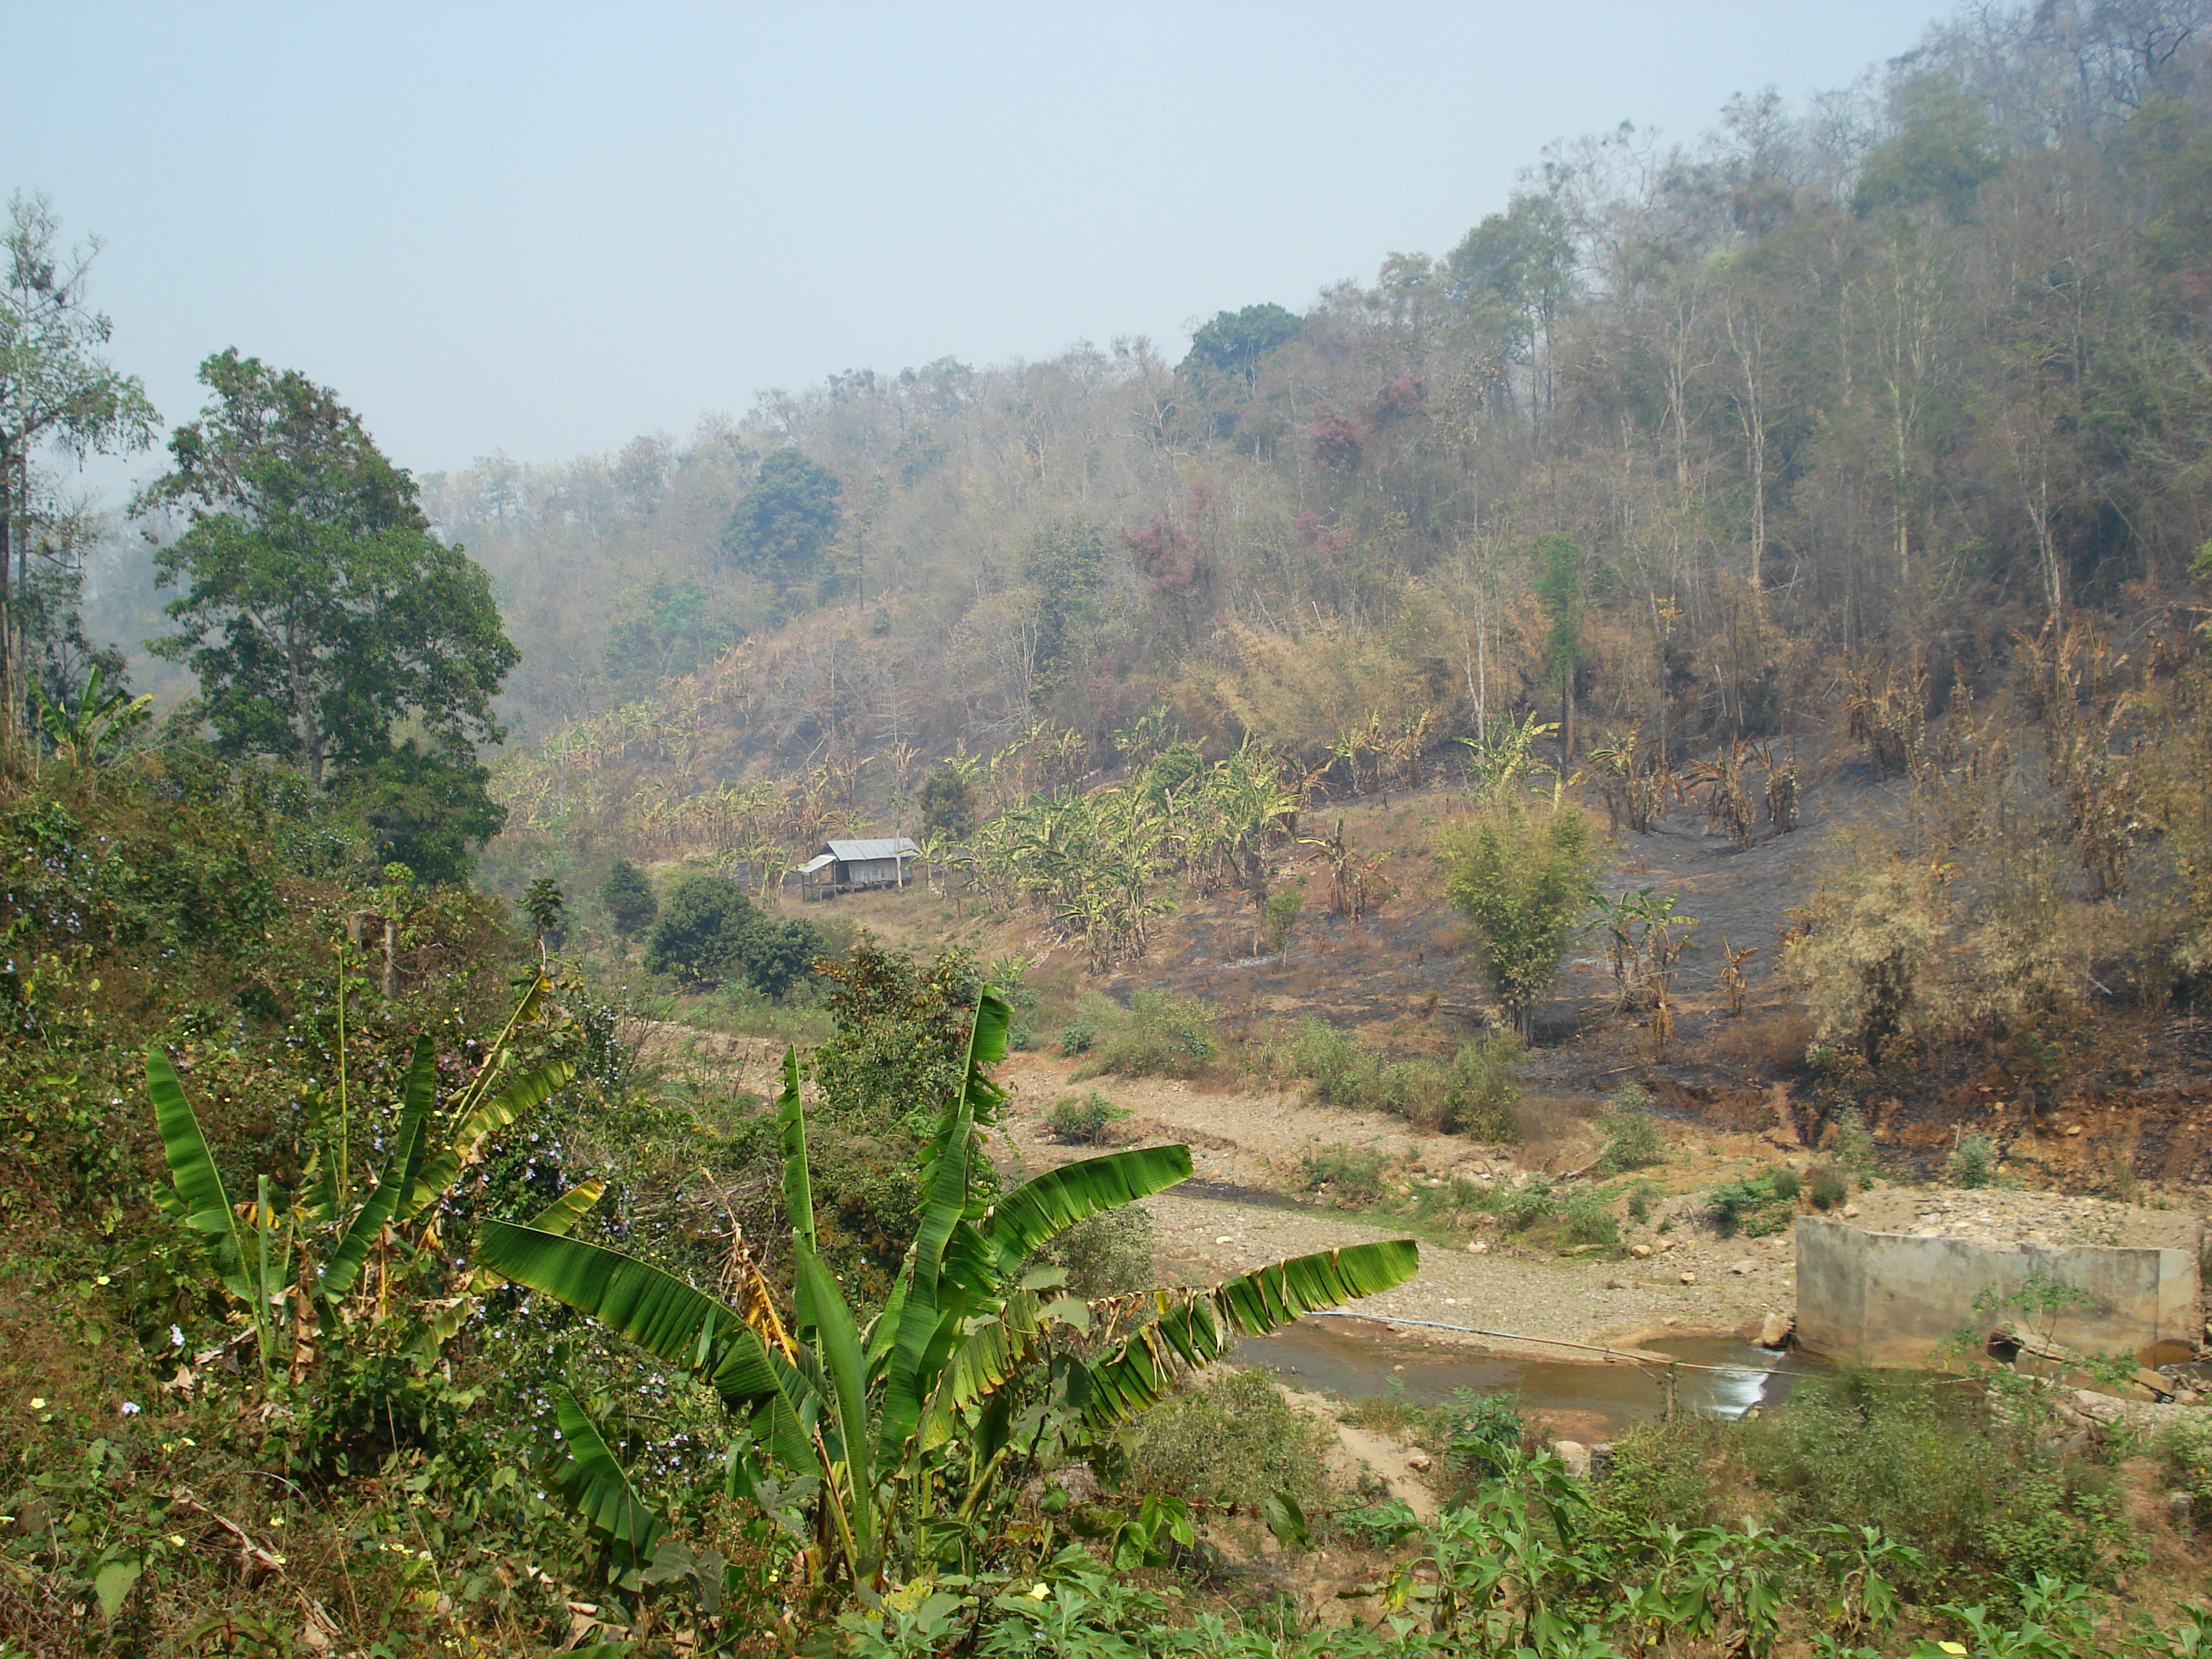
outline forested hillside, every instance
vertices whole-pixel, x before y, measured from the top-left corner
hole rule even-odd
[[[489,566],[526,661],[507,704],[540,757],[510,759],[500,788],[525,825],[546,823],[545,793],[630,751],[678,795],[712,781],[870,764],[860,795],[881,802],[911,787],[914,757],[994,748],[1041,720],[1075,734],[1092,767],[1115,759],[1112,735],[1157,708],[1218,750],[1250,738],[1316,764],[1370,724],[1436,743],[1530,707],[1589,734],[1634,726],[1676,753],[1827,722],[1850,675],[1927,672],[1933,698],[1991,685],[2021,632],[2081,608],[2132,633],[2186,625],[2206,520],[2205,293],[2212,258],[2212,146],[2185,34],[2161,11],[2103,9],[2075,30],[2038,26],[2028,10],[1974,9],[1881,74],[1802,109],[1741,97],[1698,143],[1663,142],[1628,128],[1546,149],[1519,193],[1447,251],[1397,253],[1299,309],[1264,302],[1218,314],[1176,362],[1141,338],[988,369],[946,362],[763,396],[747,416],[561,466],[487,461],[430,485],[433,517]]]

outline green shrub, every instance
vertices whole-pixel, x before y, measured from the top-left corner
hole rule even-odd
[[[1496,1195],[1497,1212],[1508,1230],[1522,1232],[1558,1215],[1559,1206],[1549,1179],[1539,1175],[1531,1175],[1517,1185]]]
[[[1146,1290],[1158,1283],[1153,1261],[1157,1232],[1152,1214],[1140,1204],[1126,1204],[1099,1212],[1069,1227],[1039,1253],[1039,1260],[1066,1270],[1068,1292],[1088,1300]]]
[[[1997,1393],[1849,1370],[1801,1386],[1786,1410],[1742,1426],[1747,1460],[1782,1503],[1777,1522],[1802,1530],[1816,1525],[1875,1526],[1927,1553],[1928,1573],[1907,1592],[1941,1589],[1957,1601],[1964,1590],[2010,1602],[2041,1571],[2070,1583],[2110,1584],[2115,1570],[2140,1551],[2116,1495],[2110,1470],[2039,1447],[2035,1426],[2016,1401]]]
[[[1838,1162],[1846,1170],[1856,1173],[1863,1181],[1876,1170],[1875,1146],[1862,1110],[1855,1105],[1847,1105],[1837,1120],[1834,1154]]]
[[[1650,1109],[1650,1097],[1639,1085],[1631,1083],[1616,1093],[1611,1109],[1598,1120],[1607,1136],[1597,1162],[1600,1172],[1612,1176],[1649,1167],[1666,1161],[1666,1147],[1662,1133]]]
[[[1327,1193],[1339,1203],[1357,1206],[1380,1202],[1386,1194],[1384,1174],[1389,1161],[1379,1150],[1356,1151],[1342,1141],[1305,1153],[1301,1161],[1306,1190]]]
[[[1575,807],[1545,808],[1516,797],[1503,797],[1478,812],[1468,823],[1439,837],[1438,850],[1447,864],[1449,900],[1471,921],[1476,935],[1476,959],[1487,987],[1520,1036],[1526,1037],[1534,1006],[1550,993],[1572,932],[1592,902],[1597,843],[1588,817]]]
[[[1047,1112],[1047,1126],[1058,1140],[1069,1144],[1099,1144],[1104,1140],[1111,1126],[1130,1116],[1127,1109],[1114,1105],[1095,1091],[1084,1097],[1070,1096],[1054,1103]]]
[[[1621,1243],[1618,1222],[1612,1213],[1605,1194],[1591,1188],[1575,1193],[1559,1206],[1559,1236],[1563,1247],[1618,1249]]]
[[[1601,1527],[1607,1533],[1632,1534],[1646,1525],[1691,1528],[1725,1522],[1741,1512],[1740,1489],[1721,1470],[1734,1431],[1730,1426],[1688,1413],[1678,1413],[1672,1419],[1636,1425],[1614,1437],[1611,1472],[1594,1492],[1599,1506]]]
[[[759,909],[735,881],[696,871],[676,879],[645,941],[644,961],[648,972],[668,975],[687,984],[712,986],[740,977],[772,999],[781,999],[795,985],[812,976],[814,960],[823,952],[824,939],[808,921],[794,919],[775,923]]]
[[[1323,1457],[1333,1437],[1322,1424],[1291,1406],[1265,1371],[1249,1368],[1206,1385],[1191,1387],[1164,1401],[1133,1425],[1128,1472],[1136,1492],[1255,1509],[1274,1492],[1287,1491],[1309,1508],[1324,1493]]]
[[[1630,1218],[1640,1224],[1649,1220],[1650,1201],[1661,1190],[1649,1182],[1638,1182],[1628,1191],[1626,1201],[1626,1209]]]
[[[1369,1058],[1350,1035],[1310,1017],[1300,1022],[1289,1045],[1289,1064],[1291,1075],[1311,1082],[1313,1097],[1322,1104],[1351,1107],[1363,1103]]]
[[[1839,1171],[1826,1164],[1818,1164],[1809,1170],[1807,1179],[1807,1189],[1810,1200],[1817,1209],[1827,1211],[1844,1202],[1849,1198],[1850,1189],[1848,1182]]]
[[[1777,1200],[1795,1200],[1802,1189],[1802,1182],[1797,1174],[1787,1167],[1772,1170],[1766,1178]]]
[[[1064,1056],[1072,1057],[1089,1052],[1096,1044],[1097,1038],[1096,1028],[1088,1023],[1078,1021],[1063,1027],[1060,1039],[1060,1050]]]
[[[1752,1177],[1714,1188],[1707,1194],[1707,1215],[1722,1237],[1732,1237],[1739,1233],[1753,1238],[1778,1233],[1790,1226],[1794,1212],[1796,1176],[1784,1170],[1767,1176]],[[1790,1189],[1786,1194],[1779,1190],[1778,1177],[1787,1176]]]
[[[2212,1424],[2186,1424],[2170,1430],[2157,1445],[2164,1461],[2166,1479],[2170,1487],[2190,1493],[2195,1515],[2201,1518],[2212,1512]]]
[[[1978,1134],[1965,1137],[1948,1159],[1948,1176],[1953,1185],[1963,1188],[1979,1188],[1990,1187],[1995,1179],[1997,1160],[1996,1148],[1988,1137]]]
[[[1446,1408],[1449,1437],[1444,1452],[1450,1467],[1486,1479],[1499,1474],[1510,1453],[1519,1446],[1524,1429],[1516,1395],[1501,1393],[1485,1395],[1465,1389],[1455,1390]]]
[[[1446,1120],[1440,1127],[1447,1132],[1494,1144],[1518,1141],[1514,1115],[1520,1093],[1511,1080],[1511,1071],[1522,1057],[1520,1046],[1509,1033],[1495,1030],[1479,1042],[1461,1045],[1449,1066],[1450,1085]]]
[[[1263,1069],[1310,1083],[1313,1098],[1322,1104],[1384,1110],[1427,1129],[1495,1142],[1516,1140],[1513,1114],[1519,1097],[1510,1075],[1521,1057],[1520,1047],[1507,1033],[1497,1032],[1477,1042],[1463,1043],[1448,1062],[1428,1057],[1388,1060],[1351,1035],[1312,1018],[1300,1021],[1287,1042],[1262,1059]]]
[[[1091,1075],[1109,1073],[1128,1077],[1159,1075],[1190,1078],[1199,1073],[1217,1052],[1218,1041],[1206,1006],[1196,998],[1148,988],[1133,994],[1128,1009],[1103,1031],[1086,1073]]]

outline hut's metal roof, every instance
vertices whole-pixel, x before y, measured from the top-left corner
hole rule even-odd
[[[826,854],[842,862],[862,862],[888,860],[918,855],[919,848],[912,840],[904,837],[856,840],[833,840],[825,843]]]

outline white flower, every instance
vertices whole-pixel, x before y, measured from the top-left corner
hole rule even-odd
[[[143,1409],[138,1403],[126,1400],[120,1404],[119,1411],[121,1415],[127,1416],[140,1414]]]
[[[179,1326],[173,1324],[170,1328],[170,1338],[173,1347],[183,1347],[185,1340],[185,1335]]]

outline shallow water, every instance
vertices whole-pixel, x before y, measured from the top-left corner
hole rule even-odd
[[[1665,1408],[1667,1368],[1653,1363],[1537,1358],[1407,1337],[1364,1335],[1350,1322],[1307,1318],[1267,1337],[1245,1339],[1231,1352],[1231,1364],[1270,1369],[1284,1383],[1356,1399],[1402,1389],[1408,1401],[1424,1406],[1442,1403],[1456,1389],[1516,1394],[1522,1409],[1571,1411],[1600,1415],[1618,1428],[1661,1417]],[[1730,1339],[1681,1337],[1649,1342],[1644,1350],[1719,1370],[1675,1370],[1676,1402],[1682,1408],[1726,1419],[1780,1403],[1802,1377],[1823,1369],[1821,1363],[1794,1350],[1778,1353]]]

